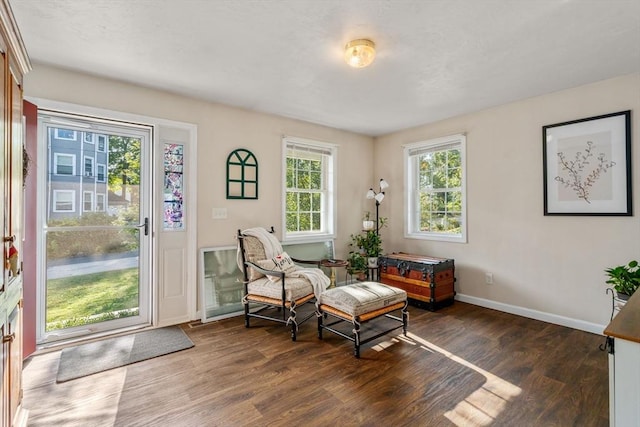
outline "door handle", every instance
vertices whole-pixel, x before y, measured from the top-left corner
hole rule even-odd
[[[144,228],[144,235],[147,236],[149,231],[149,219],[147,216],[144,220],[144,222],[136,226],[139,228],[145,227]]]

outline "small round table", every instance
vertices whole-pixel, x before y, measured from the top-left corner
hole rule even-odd
[[[336,267],[348,267],[348,261],[335,259],[324,259],[320,261],[320,265],[331,269],[330,283],[329,288],[335,287],[336,283]],[[346,281],[346,274],[345,279]]]

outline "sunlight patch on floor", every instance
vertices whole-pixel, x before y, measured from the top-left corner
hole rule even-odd
[[[485,377],[486,381],[483,386],[472,393],[456,405],[454,409],[445,413],[445,417],[457,426],[472,427],[489,426],[505,408],[507,403],[521,393],[522,389],[473,364],[450,352],[427,341],[412,333],[406,333],[409,338],[421,344],[426,350],[440,353],[451,360],[477,372]]]

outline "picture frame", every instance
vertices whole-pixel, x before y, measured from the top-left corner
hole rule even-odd
[[[631,134],[631,110],[619,112],[549,125],[542,126],[543,160],[544,215],[620,216],[632,216]]]

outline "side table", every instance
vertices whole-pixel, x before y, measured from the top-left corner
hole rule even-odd
[[[320,263],[321,266],[326,267],[331,269],[330,284],[329,288],[332,288],[336,286],[336,267],[348,267],[348,261],[335,259],[323,259]],[[345,281],[346,279],[346,273],[345,275]]]

